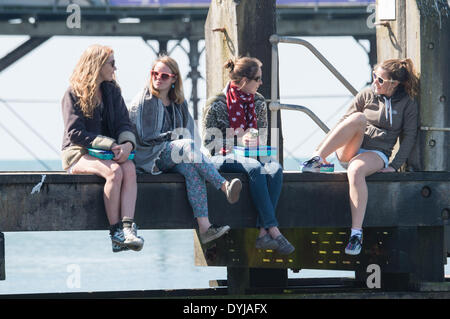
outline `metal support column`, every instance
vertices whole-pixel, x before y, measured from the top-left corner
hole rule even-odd
[[[158,39],[159,48],[159,52],[158,55],[168,54],[167,48],[168,44],[168,40],[166,39]]]
[[[198,70],[200,57],[203,50],[199,52],[198,45],[200,39],[189,38],[190,48],[188,53],[191,70],[188,74],[188,76],[191,80],[192,86],[191,97],[190,99],[192,103],[193,111],[193,116],[194,120],[198,120],[198,104],[199,100],[198,95],[198,79],[202,78],[200,73]]]

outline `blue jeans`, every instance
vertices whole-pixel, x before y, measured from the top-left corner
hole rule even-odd
[[[212,162],[220,172],[231,173],[244,173],[248,176],[250,193],[254,204],[258,212],[257,227],[267,228],[278,226],[278,222],[275,215],[277,205],[281,192],[283,176],[282,168],[280,164],[273,161],[267,164],[270,169],[266,171],[263,164],[255,159],[251,158],[233,155],[222,156],[218,155],[211,158]]]

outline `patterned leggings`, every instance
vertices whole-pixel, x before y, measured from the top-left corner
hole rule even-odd
[[[157,167],[164,172],[176,172],[182,174],[185,178],[188,199],[193,210],[195,218],[208,216],[207,195],[205,180],[211,183],[216,189],[220,189],[225,180],[218,172],[214,165],[210,162],[209,158],[202,154],[200,150],[194,149],[192,140],[188,139],[182,139],[169,142],[166,148],[161,152],[160,157],[156,162]]]

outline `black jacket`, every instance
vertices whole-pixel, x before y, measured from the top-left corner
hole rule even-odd
[[[64,131],[62,145],[63,155],[63,168],[65,169],[73,163],[86,152],[87,147],[99,148],[109,150],[114,142],[121,144],[128,141],[132,143],[134,148],[136,144],[135,138],[129,118],[128,111],[122,96],[120,88],[113,82],[102,82],[101,88],[103,103],[103,112],[100,107],[95,108],[92,119],[84,116],[79,105],[79,99],[74,94],[71,87],[68,88],[62,100],[62,113],[64,125]]]
[[[116,86],[113,82],[102,82],[101,87],[103,102],[103,115],[99,107],[95,108],[92,119],[84,116],[78,104],[78,99],[69,87],[64,96],[62,102],[62,113],[65,127],[62,146],[62,150],[70,146],[76,145],[86,147],[93,147],[92,143],[97,137],[102,136],[112,138],[118,141],[121,133],[127,131],[132,133],[132,127],[129,118],[128,111],[121,94],[120,88]],[[130,141],[134,146],[136,142]]]

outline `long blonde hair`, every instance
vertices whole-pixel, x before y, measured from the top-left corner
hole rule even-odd
[[[168,93],[168,96],[170,100],[175,102],[176,104],[180,104],[184,102],[185,98],[184,96],[182,79],[177,62],[172,58],[166,55],[161,55],[154,61],[151,70],[152,72],[157,63],[160,62],[167,66],[171,71],[172,73],[176,75],[176,81],[173,88],[171,87]],[[152,95],[159,97],[159,91],[153,87],[153,78],[150,74],[150,83],[149,87]]]
[[[96,44],[89,47],[83,52],[70,78],[70,84],[74,93],[79,98],[79,105],[85,117],[92,118],[95,107],[97,106],[99,102],[96,96],[96,92],[100,84],[96,82],[102,67],[113,52],[113,50],[109,47]]]

